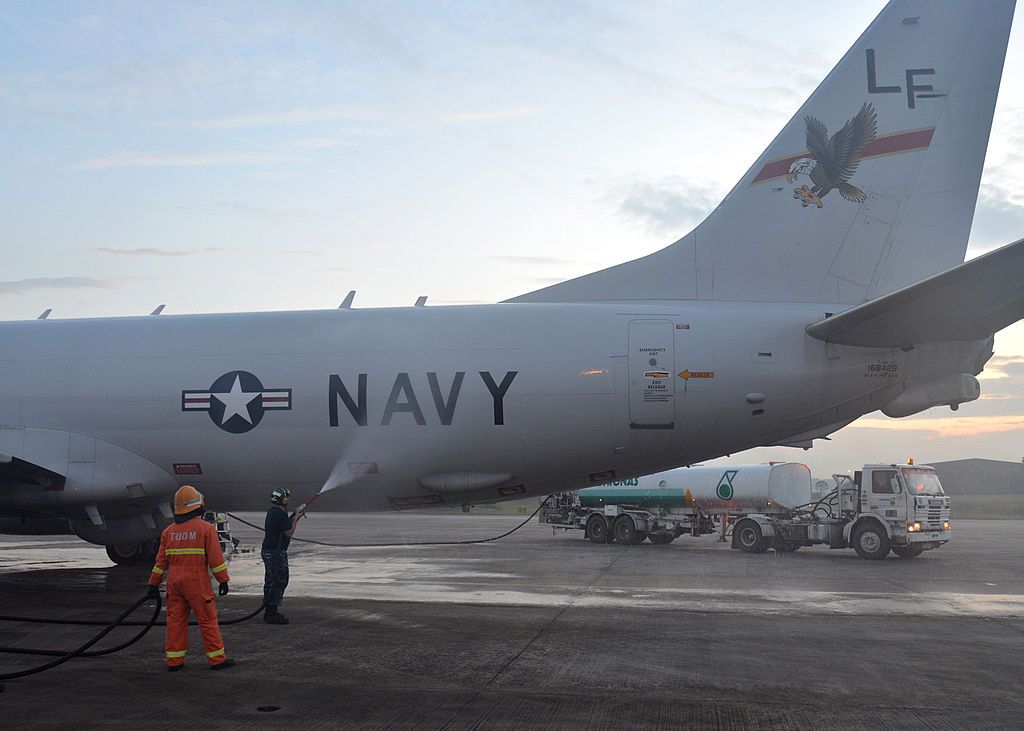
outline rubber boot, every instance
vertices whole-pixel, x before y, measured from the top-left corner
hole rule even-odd
[[[216,665],[211,666],[211,670],[221,670],[230,668],[236,666],[236,662],[233,658],[229,658],[223,662]]]
[[[289,620],[274,607],[268,606],[264,613],[264,622],[270,624],[281,625],[285,625],[289,624]]]

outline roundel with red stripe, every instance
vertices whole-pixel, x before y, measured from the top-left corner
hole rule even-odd
[[[213,423],[222,430],[234,434],[242,434],[252,430],[259,424],[268,411],[290,410],[292,406],[292,389],[269,389],[251,372],[236,370],[224,374],[216,379],[208,390],[182,390],[182,411],[206,411]]]

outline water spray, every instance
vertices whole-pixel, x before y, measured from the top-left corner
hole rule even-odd
[[[339,474],[343,464],[346,464],[346,454],[342,454],[332,469],[319,491],[314,495],[302,503],[296,510],[297,515],[305,513],[318,498],[324,494],[349,483],[353,480],[349,474],[343,477]]]

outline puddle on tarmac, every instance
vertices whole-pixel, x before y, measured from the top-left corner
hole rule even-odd
[[[369,552],[358,549],[306,550],[291,557],[291,578],[287,596],[325,599],[538,606],[617,607],[770,615],[819,614],[901,616],[1024,617],[1024,595],[953,592],[854,592],[766,590],[753,587],[747,590],[634,586],[630,588],[587,586],[588,571],[560,584],[528,572],[494,571],[494,561],[484,558],[452,558],[402,550]],[[72,540],[50,542],[13,541],[0,543],[0,587],[47,591],[130,591],[149,576],[146,567],[111,567],[103,549]],[[233,595],[256,596],[262,595],[263,565],[257,553],[237,553],[230,561]]]
[[[790,615],[803,614],[1024,617],[1024,595],[979,594],[947,592],[909,592],[901,593],[863,592],[726,590],[685,588],[644,588],[641,593],[620,588],[586,587],[581,578],[576,586],[543,585],[525,574],[499,573],[486,569],[493,562],[483,559],[458,559],[400,556],[346,557],[304,554],[292,562],[288,596],[385,601],[539,606],[628,607],[692,611]],[[230,570],[240,592],[258,594],[262,591],[263,565],[257,556],[236,557]]]

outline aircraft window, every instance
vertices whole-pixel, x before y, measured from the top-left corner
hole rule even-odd
[[[900,492],[895,471],[885,470],[877,470],[872,472],[872,492],[875,494],[895,494]]]

